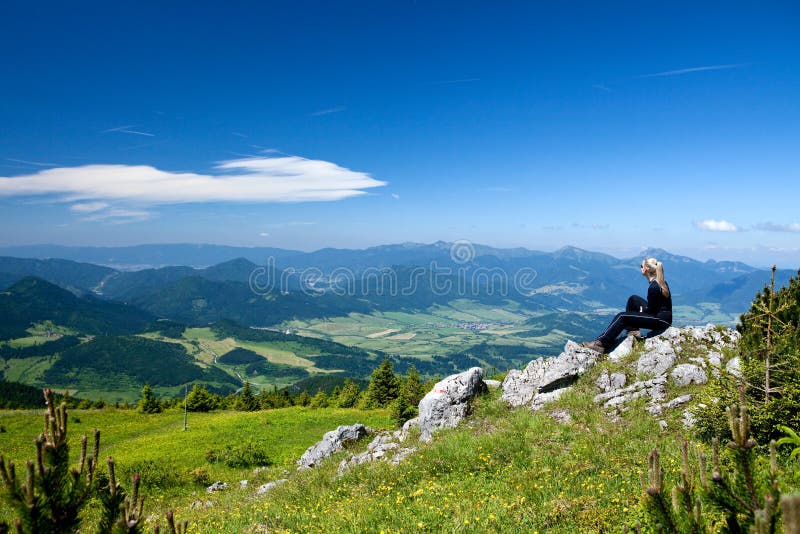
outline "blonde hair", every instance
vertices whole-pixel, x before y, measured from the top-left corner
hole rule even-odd
[[[651,257],[644,260],[643,262],[649,276],[654,277],[661,288],[662,294],[666,297],[670,297],[670,291],[667,285],[664,277],[663,264],[655,258]]]

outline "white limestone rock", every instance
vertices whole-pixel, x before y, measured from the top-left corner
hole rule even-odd
[[[454,428],[467,414],[469,410],[469,401],[474,397],[486,389],[483,379],[483,370],[479,367],[474,367],[464,372],[450,376],[434,385],[433,389],[419,402],[419,409],[418,424],[421,432],[420,439],[429,442],[434,431],[443,428]]]
[[[319,464],[322,460],[343,449],[347,442],[356,441],[367,435],[370,431],[361,423],[348,426],[340,426],[336,429],[325,434],[320,442],[308,448],[297,462],[299,470],[312,468]]]
[[[537,396],[552,392],[567,387],[594,365],[600,355],[595,351],[583,347],[572,341],[568,341],[565,345],[563,352],[559,356],[548,358],[542,358],[531,361],[522,371],[516,370],[509,371],[502,385],[503,391],[501,398],[513,407],[531,405]],[[539,400],[536,404],[541,405],[543,401]],[[555,398],[551,396],[545,398]]]
[[[284,483],[288,481],[288,479],[280,479],[275,481],[269,482],[262,485],[257,489],[257,495],[260,496],[265,494],[279,485]]]
[[[628,336],[625,340],[616,347],[613,351],[608,354],[608,359],[615,362],[620,360],[630,354],[633,350],[633,345],[634,341],[633,337]]]
[[[686,386],[693,383],[696,384],[705,384],[708,380],[707,376],[704,370],[696,365],[692,364],[679,364],[673,368],[670,372],[673,384],[679,387]]]
[[[641,375],[650,376],[657,376],[662,375],[668,371],[675,363],[676,359],[676,355],[672,346],[665,342],[654,343],[649,350],[640,356],[637,362],[637,373]],[[647,340],[649,342],[655,338]]]

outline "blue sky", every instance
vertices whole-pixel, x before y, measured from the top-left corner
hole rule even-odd
[[[551,250],[569,245],[631,257],[644,247],[658,247],[699,258],[739,259],[763,266],[800,267],[800,37],[800,10],[795,3],[610,3],[381,1],[375,2],[14,2],[5,2],[0,19],[0,47],[4,71],[0,102],[0,246],[35,243],[98,245],[183,242],[273,246],[309,250],[328,246],[354,248],[390,243],[466,239],[487,245]]]

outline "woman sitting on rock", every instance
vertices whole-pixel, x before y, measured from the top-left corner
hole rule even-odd
[[[628,335],[641,338],[640,328],[650,329],[649,338],[665,331],[672,323],[672,303],[669,287],[665,280],[662,263],[651,257],[644,260],[641,265],[641,274],[649,280],[647,300],[637,295],[632,295],[628,300],[625,311],[617,314],[606,329],[596,340],[583,343],[584,347],[603,353],[609,350],[623,330],[628,330]]]

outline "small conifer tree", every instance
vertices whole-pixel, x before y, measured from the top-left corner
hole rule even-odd
[[[14,525],[17,533],[72,533],[80,530],[83,508],[95,498],[101,505],[100,520],[92,531],[104,533],[118,532],[131,533],[141,532],[143,499],[138,493],[140,478],[138,474],[133,476],[133,488],[130,496],[116,483],[113,458],[108,459],[109,474],[107,478],[99,472],[100,431],[95,430],[92,453],[88,455],[86,435],[82,437],[78,467],[69,468],[69,450],[67,436],[67,404],[62,402],[56,409],[52,391],[47,388],[44,393],[47,406],[43,433],[35,440],[36,450],[36,461],[27,461],[24,480],[18,480],[14,463],[0,456],[0,479],[4,487],[0,496],[17,514]],[[167,517],[171,533],[178,532],[174,524],[174,518],[171,511]],[[0,532],[8,532],[8,525],[0,522]],[[185,532],[186,524],[180,527]]]
[[[187,397],[187,410],[195,412],[206,412],[210,411],[216,407],[215,400],[205,387],[198,384],[195,384]]]
[[[249,381],[246,381],[241,392],[236,399],[234,404],[234,408],[239,411],[254,411],[259,409],[259,399],[254,395]]]
[[[780,492],[777,480],[777,466],[775,442],[770,442],[770,460],[768,469],[761,469],[756,459],[756,443],[750,436],[750,420],[742,389],[739,407],[733,404],[727,410],[732,439],[727,445],[725,452],[730,463],[723,464],[718,440],[714,439],[711,476],[707,470],[707,460],[703,454],[699,454],[699,468],[695,470],[690,464],[687,442],[682,443],[683,466],[680,483],[668,491],[664,484],[658,449],[653,449],[648,458],[648,481],[643,483],[646,496],[645,507],[649,513],[656,531],[697,533],[705,531],[707,522],[703,509],[710,508],[721,511],[724,517],[726,532],[752,532],[763,534],[775,532],[779,513]],[[723,469],[724,464],[734,466]]]
[[[398,397],[392,405],[392,411],[391,416],[397,425],[401,426],[407,421],[414,418],[418,415],[418,405],[425,393],[420,374],[412,363],[409,368],[406,376],[400,388]]]
[[[297,397],[295,401],[295,405],[301,406],[305,407],[309,405],[311,398],[308,393],[307,390],[303,390]]]
[[[364,398],[364,407],[368,408],[381,407],[386,407],[399,396],[400,384],[399,378],[394,374],[392,364],[388,358],[384,358],[380,365],[372,372],[369,385]]]
[[[345,381],[339,394],[336,402],[339,407],[344,408],[349,408],[353,407],[357,404],[360,394],[359,386],[353,380],[348,378]]]
[[[315,395],[315,396],[310,399],[309,407],[314,408],[325,408],[329,406],[329,402],[328,395],[320,388]]]
[[[156,413],[160,413],[162,410],[162,405],[155,397],[149,384],[145,384],[141,392],[141,398],[138,404],[138,409],[140,412],[149,414]]]

